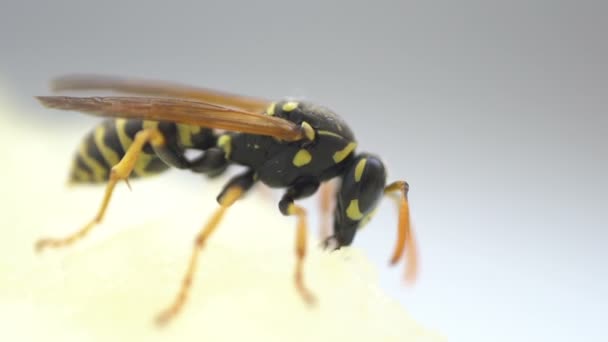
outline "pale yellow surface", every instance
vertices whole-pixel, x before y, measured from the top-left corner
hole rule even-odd
[[[173,299],[185,268],[195,234],[216,206],[215,199],[222,182],[210,182],[184,172],[177,172],[145,181],[132,181],[133,193],[120,184],[105,222],[84,241],[71,248],[36,255],[33,250],[34,241],[41,236],[58,236],[75,229],[92,217],[102,195],[102,187],[65,188],[65,180],[75,142],[60,132],[44,132],[42,124],[6,118],[19,109],[10,106],[0,92],[0,152],[2,163],[0,182],[1,229],[0,242],[0,341],[191,341],[434,341],[443,339],[419,326],[402,308],[379,289],[375,271],[361,250],[347,249],[334,253],[322,253],[311,240],[305,272],[309,286],[319,298],[319,307],[312,309],[303,304],[292,284],[295,219],[281,216],[275,204],[255,191],[228,211],[227,216],[202,255],[190,300],[181,315],[165,329],[157,329],[153,323],[153,317]]]

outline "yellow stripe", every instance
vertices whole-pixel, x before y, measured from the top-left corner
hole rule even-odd
[[[74,175],[75,180],[84,182],[88,182],[91,180],[90,176],[87,172],[80,168],[76,166],[74,166],[72,171]]]
[[[180,143],[185,147],[193,147],[192,136],[199,133],[201,129],[199,126],[190,125],[182,124],[177,124],[178,134]]]
[[[104,138],[106,133],[104,125],[100,125],[95,129],[94,136],[94,140],[97,147],[108,164],[112,166],[116,165],[120,159],[117,153],[104,143]]]
[[[142,177],[155,174],[154,173],[145,171],[148,165],[156,156],[152,154],[144,153],[146,152],[141,151],[137,158],[136,164],[134,168],[134,172],[139,176]],[[143,129],[158,129],[159,122],[155,121],[145,120],[142,125]]]
[[[358,200],[356,199],[351,201],[346,211],[347,217],[354,221],[357,221],[364,217],[363,216],[363,215],[360,211],[358,204]]]
[[[345,146],[343,149],[334,153],[333,158],[336,164],[342,161],[351,154],[354,149],[356,148],[357,144],[356,142],[351,142]]]
[[[354,178],[355,178],[355,182],[359,182],[361,179],[363,172],[365,168],[366,162],[366,158],[362,158],[357,164],[355,169],[355,173]]]
[[[86,143],[81,143],[78,153],[84,163],[93,173],[93,179],[96,181],[102,181],[106,180],[107,169],[96,160],[87,154],[87,147],[88,147]]]
[[[272,116],[276,113],[275,112],[276,103],[274,102],[267,108],[266,113],[267,115]]]
[[[217,141],[217,146],[224,150],[226,159],[230,158],[232,148],[231,143],[231,136],[226,134],[224,134],[219,137]]]
[[[144,153],[146,152],[141,151],[138,156],[133,171],[137,176],[143,177],[148,175],[152,175],[153,173],[145,171],[148,165],[156,156],[155,155]],[[133,139],[127,134],[126,127],[128,120],[124,119],[116,119],[116,128],[120,142],[125,152],[129,149],[133,142]],[[158,128],[158,122],[154,121],[149,121],[147,120],[143,122],[143,129],[152,128]]]
[[[330,131],[324,130],[318,130],[317,132],[319,135],[332,136],[336,138],[343,139],[344,139],[344,137],[336,133]]]
[[[127,121],[126,119],[117,119],[116,122],[116,130],[118,134],[119,140],[122,146],[124,151],[126,152],[131,145],[133,141],[132,141],[131,137],[129,137],[126,131],[126,127]]]
[[[142,125],[143,129],[158,129],[159,122],[155,121],[148,120],[144,120]]]

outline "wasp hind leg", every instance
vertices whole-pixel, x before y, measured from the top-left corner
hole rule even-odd
[[[303,265],[306,254],[307,242],[307,217],[306,210],[302,207],[294,203],[294,200],[310,196],[316,192],[319,187],[319,182],[313,179],[297,183],[286,191],[279,203],[279,209],[283,215],[290,215],[297,216],[297,224],[295,250],[296,258],[296,262],[294,276],[294,282],[298,292],[306,303],[311,305],[315,303],[316,299],[312,292],[307,288],[304,282],[303,269]]]
[[[111,169],[110,176],[101,205],[93,219],[82,228],[75,232],[63,238],[45,238],[38,240],[35,246],[36,250],[40,251],[46,248],[61,248],[70,245],[86,236],[92,229],[95,226],[102,221],[110,201],[114,189],[117,183],[121,180],[127,181],[136,164],[138,157],[142,152],[145,145],[149,143],[154,147],[159,147],[165,145],[165,139],[161,132],[155,128],[148,128],[137,133],[134,140],[120,161]]]
[[[167,323],[177,315],[181,310],[186,302],[192,283],[194,277],[199,256],[204,247],[207,240],[216,229],[227,209],[246,193],[245,192],[251,188],[255,181],[255,174],[251,169],[244,173],[233,178],[227,184],[217,198],[217,200],[220,205],[197,236],[195,242],[186,272],[184,276],[178,293],[171,305],[160,313],[157,318],[157,324],[162,325]]]

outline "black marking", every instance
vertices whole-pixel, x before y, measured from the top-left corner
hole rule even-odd
[[[125,132],[128,137],[132,140],[134,140],[137,133],[143,130],[143,120],[129,119],[125,125]],[[143,146],[142,152],[148,154],[154,154],[153,150],[150,144],[148,143]]]
[[[80,155],[76,155],[75,162],[75,167],[77,167],[79,168],[88,174],[92,177],[93,175],[92,171],[85,163]]]
[[[148,173],[152,174],[156,174],[160,173],[169,169],[169,166],[163,162],[160,158],[154,157],[156,158],[151,159],[147,166],[145,167],[145,171]]]
[[[103,137],[103,141],[105,145],[116,153],[120,157],[124,156],[125,152],[120,141],[115,123],[115,120],[106,120],[103,124],[105,128],[105,133]]]
[[[93,173],[78,154],[75,156],[74,163],[70,171],[69,180],[74,183],[94,183],[93,177],[94,177]],[[77,175],[77,170],[79,170],[88,176],[88,180],[79,179]]]
[[[112,166],[106,161],[101,152],[97,146],[95,142],[94,135],[94,130],[89,134],[88,134],[84,142],[85,146],[86,154],[94,160],[104,168],[106,172],[106,176],[109,176],[109,172]]]
[[[217,136],[212,129],[206,128],[202,128],[198,133],[192,135],[193,147],[203,150],[216,146],[218,134]]]

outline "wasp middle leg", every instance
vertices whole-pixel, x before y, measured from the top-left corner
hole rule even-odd
[[[308,288],[304,285],[303,268],[303,263],[306,255],[307,241],[307,215],[304,208],[294,203],[295,200],[310,196],[316,192],[320,185],[318,180],[311,179],[299,182],[290,187],[279,202],[279,209],[283,215],[293,215],[298,217],[297,225],[295,249],[296,253],[296,263],[294,275],[295,286],[299,293],[306,303],[313,304],[316,302],[316,298]]]
[[[229,181],[217,198],[217,200],[220,205],[200,232],[196,238],[190,260],[179,291],[173,302],[168,308],[161,312],[157,318],[157,323],[161,325],[166,324],[180,312],[186,302],[192,283],[194,277],[199,256],[204,247],[207,240],[216,229],[227,209],[245,194],[244,193],[252,187],[255,181],[254,170],[249,170],[244,173],[236,176]]]

